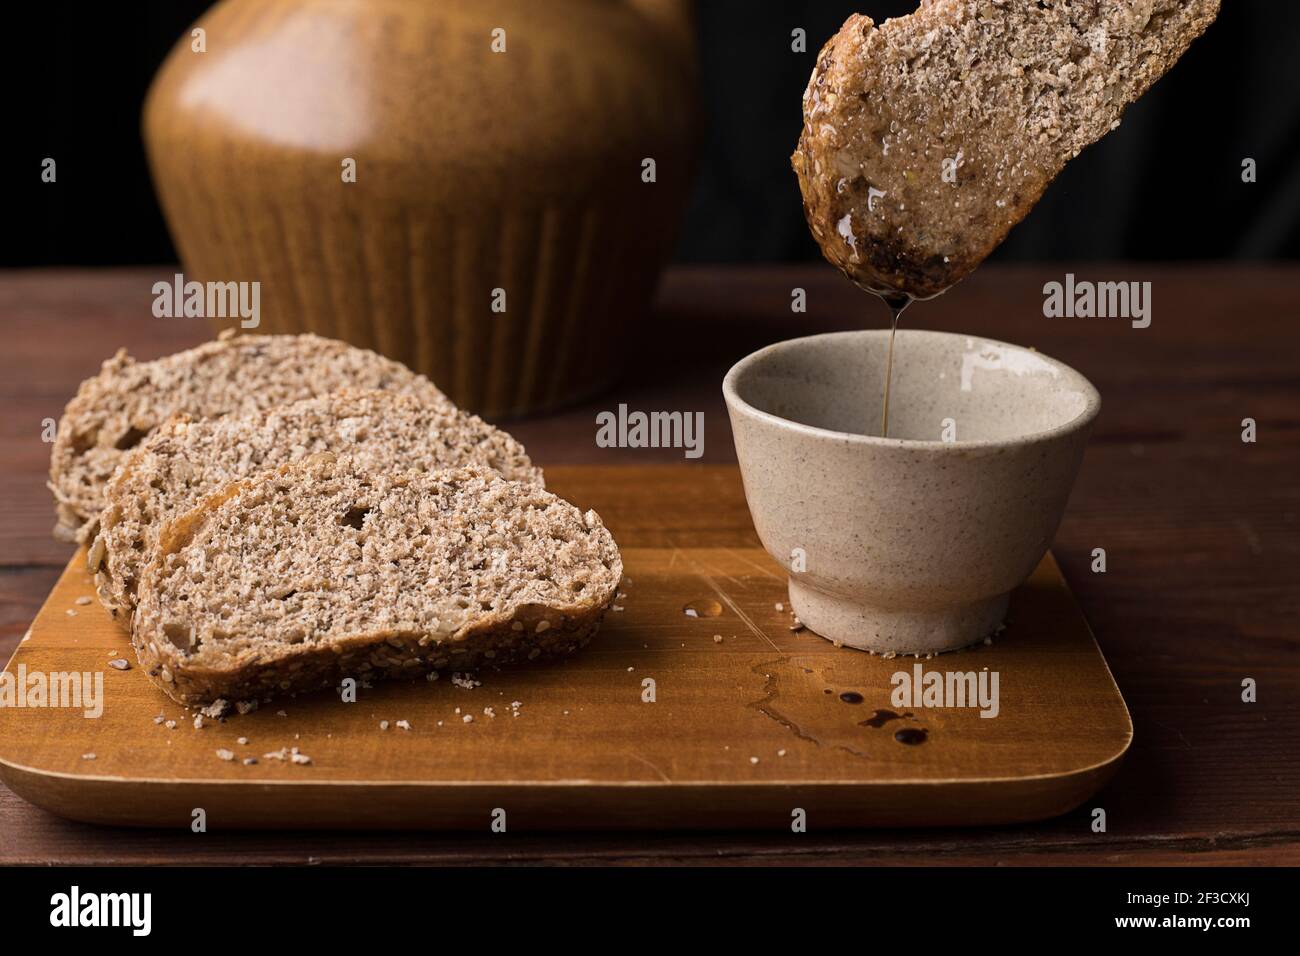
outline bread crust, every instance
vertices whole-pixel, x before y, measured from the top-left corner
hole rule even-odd
[[[452,640],[438,640],[426,634],[385,631],[352,636],[340,642],[273,657],[256,657],[231,667],[191,665],[158,651],[160,641],[145,634],[132,637],[139,663],[154,684],[173,700],[188,707],[201,707],[221,698],[230,701],[262,701],[275,697],[338,687],[344,678],[363,680],[420,678],[434,671],[471,671],[526,662],[544,663],[565,657],[583,648],[600,628],[609,604],[563,615],[547,614],[551,625],[544,633],[511,630],[512,620],[483,624]]]
[[[799,179],[808,225],[827,259],[861,287],[880,294],[928,298],[941,293],[973,271],[1028,213],[1069,159],[1117,125],[1124,110],[1165,73],[1218,15],[1218,0],[935,0],[926,0],[914,14],[877,24],[853,14],[820,53],[804,97],[804,126],[791,163]]]

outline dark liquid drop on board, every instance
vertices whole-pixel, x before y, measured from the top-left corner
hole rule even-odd
[[[911,719],[913,716],[912,712],[905,712],[900,714],[890,710],[881,709],[873,712],[872,716],[860,722],[859,725],[876,728],[882,727],[888,722],[896,720]]]
[[[859,704],[863,703],[864,699],[860,693],[851,691],[841,692],[839,697],[843,702],[851,704]]]
[[[908,745],[919,745],[923,743],[927,740],[928,734],[924,729],[916,728],[903,728],[895,732],[894,737],[899,742]]]
[[[895,338],[900,317],[914,299],[905,293],[890,293],[878,294],[891,311],[891,324],[883,391],[881,431],[881,437],[888,437],[889,429],[889,415],[892,379],[892,370]]]

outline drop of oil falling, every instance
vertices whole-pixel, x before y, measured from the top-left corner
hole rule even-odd
[[[891,325],[884,382],[882,409],[881,437],[889,437],[889,417],[892,377],[892,370],[895,338],[900,317],[914,299],[906,293],[878,293],[891,312]]]

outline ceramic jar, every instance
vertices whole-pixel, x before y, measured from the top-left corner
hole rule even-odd
[[[226,0],[216,5],[174,49],[155,79],[144,110],[144,136],[158,194],[189,280],[261,282],[260,332],[316,332],[380,351],[428,375],[460,405],[488,416],[508,416],[548,409],[597,392],[617,377],[629,329],[648,304],[686,200],[697,119],[689,0]]]

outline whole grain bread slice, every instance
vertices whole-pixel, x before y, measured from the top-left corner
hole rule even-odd
[[[324,395],[343,386],[406,391],[433,405],[450,406],[450,401],[426,378],[379,354],[315,335],[224,335],[217,340],[155,361],[137,362],[123,350],[103,364],[100,374],[83,382],[60,420],[51,456],[49,487],[54,494],[58,519],[55,536],[87,543],[94,537],[95,521],[105,505],[105,487],[124,455],[174,414],[183,413],[199,418],[248,415],[303,398]]]
[[[155,555],[143,573],[131,636],[144,671],[174,700],[191,705],[308,691],[335,685],[343,678],[412,677],[443,667],[458,670],[570,653],[592,637],[615,596],[623,566],[614,540],[594,511],[583,512],[533,484],[508,481],[478,466],[424,473],[371,473],[352,460],[322,453],[229,485],[165,526]]]
[[[191,509],[206,495],[234,481],[322,451],[346,454],[373,473],[432,470],[463,465],[479,465],[510,479],[543,485],[543,477],[514,438],[448,403],[431,403],[398,391],[343,389],[323,397],[307,399],[251,416],[196,420],[176,415],[127,453],[107,487],[105,508],[100,517],[98,535],[90,548],[91,567],[102,603],[118,618],[133,609],[137,584],[164,522]]]
[[[925,0],[915,13],[876,25],[866,16],[852,15],[822,50],[804,96],[804,127],[792,161],[800,182],[808,223],[826,258],[866,290],[925,298],[938,294],[969,274],[1031,209],[1067,161],[1118,125],[1123,111],[1167,71],[1217,16],[1220,0]]]

